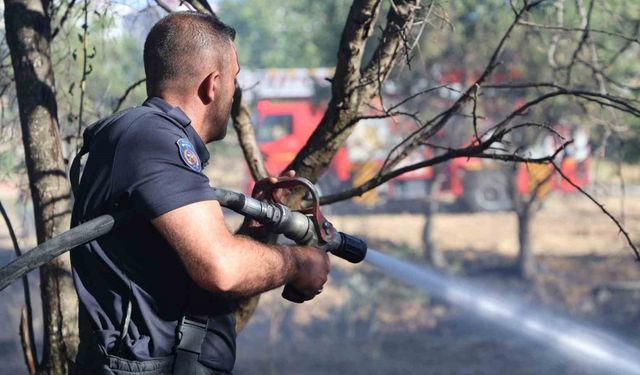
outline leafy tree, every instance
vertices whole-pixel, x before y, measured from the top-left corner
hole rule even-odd
[[[218,16],[226,23],[233,25],[237,32],[237,45],[240,64],[245,67],[256,68],[276,67],[281,68],[301,68],[334,66],[339,39],[337,37],[342,29],[350,4],[347,0],[337,0],[316,1],[312,0],[282,0],[266,2],[261,0],[224,0],[219,3]]]

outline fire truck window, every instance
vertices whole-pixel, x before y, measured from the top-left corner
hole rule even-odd
[[[260,142],[268,142],[277,140],[284,136],[292,134],[292,115],[273,115],[271,116],[266,116],[258,128],[257,133],[257,140]]]

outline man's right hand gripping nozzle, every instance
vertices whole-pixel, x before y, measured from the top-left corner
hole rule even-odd
[[[330,271],[330,260],[328,254],[319,248],[306,246],[308,247],[296,247],[293,250],[297,264],[297,272],[293,279],[286,285],[282,293],[283,298],[296,303],[302,303],[312,299],[321,292]]]

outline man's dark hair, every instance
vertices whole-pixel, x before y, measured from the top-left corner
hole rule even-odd
[[[193,75],[202,69],[202,64],[208,64],[212,66],[223,63],[223,59],[230,50],[230,45],[235,38],[235,30],[222,22],[215,15],[186,11],[173,13],[163,18],[153,26],[146,39],[144,47],[144,65],[147,82],[147,91],[150,96],[158,94],[171,81],[177,82],[184,85],[192,82],[190,78],[198,78]],[[214,58],[213,62],[205,60]]]

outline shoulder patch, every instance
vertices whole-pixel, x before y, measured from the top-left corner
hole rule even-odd
[[[180,156],[183,161],[188,167],[197,172],[201,172],[202,170],[201,162],[194,147],[191,143],[187,138],[181,138],[175,143],[178,145],[179,149]]]

